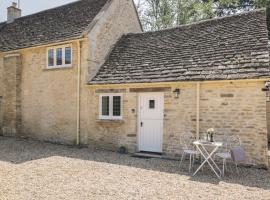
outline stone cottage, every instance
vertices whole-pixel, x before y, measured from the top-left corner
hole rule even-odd
[[[161,153],[167,156],[181,155],[180,136],[185,133],[193,133],[197,138],[202,137],[208,128],[216,128],[218,135],[239,135],[251,162],[261,166],[268,166],[267,123],[267,102],[269,98],[270,75],[267,26],[265,10],[258,10],[233,16],[204,21],[161,31],[143,33],[135,7],[132,0],[83,0],[20,18],[20,10],[14,5],[8,8],[8,20],[0,24],[0,121],[2,135],[36,138],[42,140],[73,144],[81,144],[115,150],[124,145],[130,152],[143,151]]]
[[[132,0],[84,0],[31,15],[18,18],[20,11],[15,4],[8,8],[8,18],[6,22],[0,24],[0,73],[1,85],[0,89],[1,103],[1,130],[4,135],[14,135],[38,138],[38,139],[65,143],[77,143],[80,138],[81,143],[87,144],[88,136],[81,134],[79,139],[79,131],[83,132],[90,129],[84,126],[89,123],[87,110],[88,106],[89,90],[86,84],[90,77],[104,61],[108,53],[121,36],[127,33],[142,31],[138,16]]]

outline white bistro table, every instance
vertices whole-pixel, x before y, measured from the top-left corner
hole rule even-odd
[[[208,163],[212,170],[220,180],[222,172],[220,169],[213,159],[212,157],[213,157],[215,153],[223,144],[222,142],[211,142],[199,140],[194,142],[193,143],[196,147],[204,159],[205,159],[193,175],[194,176],[198,173],[201,168],[207,163]],[[209,150],[210,149],[212,150]]]

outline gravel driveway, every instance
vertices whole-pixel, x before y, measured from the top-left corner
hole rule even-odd
[[[270,199],[270,171],[254,169],[240,168],[242,176],[238,176],[234,173],[229,173],[222,181],[218,181],[210,171],[206,170],[195,177],[191,177],[187,172],[187,167],[183,170],[179,170],[177,161],[154,159],[145,159],[133,158],[128,155],[121,155],[111,152],[86,149],[82,149],[33,141],[27,141],[0,137],[0,199],[17,199],[21,200],[42,199],[70,199],[74,200],[79,199],[102,199],[106,200],[115,199],[145,199],[149,200],[156,199],[252,199]]]

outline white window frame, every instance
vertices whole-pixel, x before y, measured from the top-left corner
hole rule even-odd
[[[68,67],[72,67],[73,55],[73,50],[72,45],[63,45],[59,46],[49,47],[47,48],[46,57],[46,68],[49,69],[64,68]],[[65,64],[66,60],[65,56],[66,56],[65,52],[65,48],[66,48],[69,47],[71,48],[71,63],[69,64]],[[57,49],[58,49],[61,48],[62,50],[62,65],[57,65]],[[53,66],[49,66],[49,61],[48,63],[49,57],[49,50],[54,50],[54,64]]]
[[[99,119],[104,120],[122,120],[123,118],[123,95],[121,94],[101,94],[99,97]],[[121,116],[113,116],[113,97],[116,97],[114,96],[119,96],[121,99],[121,104],[120,108]],[[102,115],[102,97],[109,97],[109,116],[106,116]]]

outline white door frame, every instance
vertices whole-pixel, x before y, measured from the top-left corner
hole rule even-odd
[[[162,95],[163,99],[163,105],[164,103],[164,93],[160,92],[147,92],[143,93],[138,93],[138,106],[137,104],[138,115],[137,120],[138,120],[137,124],[138,134],[137,141],[137,145],[138,151],[141,151],[141,143],[140,145],[141,137],[141,96],[143,96],[145,94],[158,94]],[[161,138],[161,143],[162,147],[161,148],[161,152],[155,152],[158,153],[162,153],[163,151],[163,142],[164,126],[164,104],[163,107],[163,119],[162,117],[163,123],[163,128]]]

